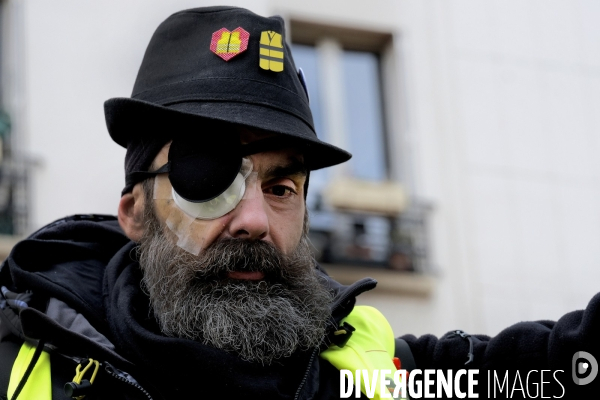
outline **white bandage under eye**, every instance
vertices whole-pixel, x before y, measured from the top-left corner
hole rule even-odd
[[[222,193],[213,199],[205,202],[193,202],[183,199],[173,188],[172,194],[175,204],[190,217],[200,219],[216,219],[230,212],[237,206],[244,196],[246,189],[246,180],[252,171],[253,167],[252,162],[247,158],[243,158],[240,171],[230,186]]]

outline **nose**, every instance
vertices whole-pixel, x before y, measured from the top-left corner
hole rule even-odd
[[[239,239],[250,239],[257,240],[264,239],[269,233],[269,220],[265,200],[262,192],[260,188],[252,190],[252,193],[246,193],[246,196],[232,212],[232,216],[228,228],[231,237]]]

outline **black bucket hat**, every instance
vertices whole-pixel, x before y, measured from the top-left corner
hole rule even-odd
[[[183,132],[190,135],[219,135],[219,129],[214,129],[214,123],[206,124],[207,119],[253,128],[279,134],[301,145],[308,170],[320,169],[347,161],[351,156],[348,152],[317,139],[303,78],[295,66],[290,49],[285,40],[284,23],[281,17],[261,17],[245,9],[229,7],[208,7],[186,10],[172,15],[159,26],[149,43],[136,80],[131,98],[114,98],[106,101],[104,106],[108,131],[115,142],[128,149],[126,159],[126,174],[147,170],[158,151],[164,144]],[[132,191],[135,179],[129,179],[124,192]],[[211,125],[212,129],[204,129],[204,125]]]

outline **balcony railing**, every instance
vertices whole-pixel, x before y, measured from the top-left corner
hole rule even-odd
[[[395,216],[384,215],[373,212],[364,212],[352,210],[313,210],[310,217],[320,222],[310,229],[309,234],[316,258],[320,263],[352,265],[399,271],[423,273],[432,272],[429,257],[429,244],[428,221],[432,207],[427,203],[413,199],[404,211]]]

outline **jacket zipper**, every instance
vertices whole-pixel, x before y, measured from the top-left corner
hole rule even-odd
[[[354,284],[355,286],[348,291],[339,299],[334,303],[332,309],[332,313],[352,295],[356,296],[360,294],[364,291],[363,288],[376,284],[376,281],[371,278],[366,278],[361,280]],[[315,348],[309,360],[308,365],[305,372],[301,382],[297,390],[295,395],[294,400],[298,400],[302,389],[308,377],[314,359],[319,348]]]
[[[308,366],[305,372],[301,382],[294,398],[294,400],[298,400],[301,390],[303,387],[308,377],[308,375],[314,359],[318,350],[319,349],[315,348],[312,353],[308,363]]]
[[[105,370],[110,376],[130,385],[142,392],[148,400],[153,400],[149,393],[140,385],[136,382],[127,379],[120,375],[115,372],[117,369],[107,362],[105,362]],[[118,370],[122,373],[126,374],[125,372]]]

